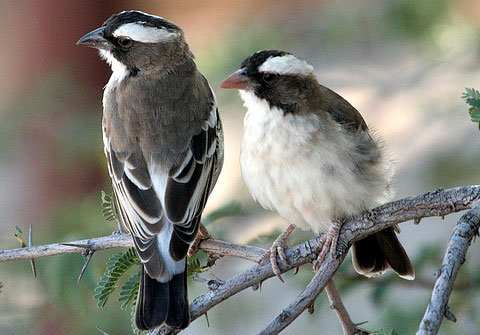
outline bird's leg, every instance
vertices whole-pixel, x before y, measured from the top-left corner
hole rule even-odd
[[[336,259],[336,254],[337,244],[341,227],[343,223],[341,220],[334,220],[332,223],[332,227],[321,237],[320,242],[316,251],[318,254],[319,252],[317,259],[313,263],[313,267],[314,271],[318,271],[322,262],[323,262],[328,252],[330,252],[333,258]]]
[[[285,254],[285,251],[287,248],[285,241],[288,237],[293,231],[297,227],[293,224],[290,224],[285,231],[276,238],[269,251],[264,254],[261,260],[262,261],[269,257],[273,272],[278,277],[281,282],[284,282],[277,261],[277,254],[282,261],[286,264],[288,264],[287,258]]]
[[[200,243],[204,240],[212,238],[208,231],[202,223],[200,223],[198,232],[194,240],[190,246],[187,254],[189,258],[190,257],[194,256],[197,252],[199,248]]]

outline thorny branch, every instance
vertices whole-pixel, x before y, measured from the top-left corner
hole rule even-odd
[[[480,201],[480,186],[466,186],[445,190],[439,190],[415,197],[411,197],[388,203],[374,209],[355,219],[350,220],[344,223],[338,243],[337,256],[335,260],[329,255],[313,278],[311,282],[295,301],[286,308],[289,313],[287,317],[283,317],[283,313],[268,326],[273,335],[293,322],[310,304],[302,299],[309,288],[317,297],[341,264],[351,244],[355,241],[393,225],[410,220],[417,221],[424,217],[443,216],[471,208],[476,201]],[[191,318],[194,320],[222,301],[243,290],[274,276],[270,262],[255,265],[249,269],[227,280],[214,290],[208,291],[191,302]],[[66,244],[55,244],[0,251],[0,262],[48,256],[66,253],[81,252],[86,249],[93,250],[100,250],[117,247],[126,247],[133,246],[130,237],[119,234],[114,234],[109,236],[72,242]],[[201,249],[215,253],[257,261],[265,251],[264,249],[215,240],[205,240],[200,245]],[[281,263],[280,268],[282,273],[311,261],[316,257],[314,251],[319,241],[319,237],[299,244],[287,250],[286,254],[289,265]],[[165,334],[169,330],[164,328],[150,332],[153,334]]]
[[[453,289],[455,280],[460,268],[464,261],[468,249],[474,236],[478,234],[480,223],[480,203],[460,218],[448,243],[446,251],[441,268],[437,272],[437,277],[430,301],[416,335],[432,335],[437,334],[444,316],[448,318],[448,301]],[[451,319],[456,320],[450,311]]]

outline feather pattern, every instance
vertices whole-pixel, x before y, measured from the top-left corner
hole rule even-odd
[[[110,175],[113,181],[114,190],[119,203],[120,211],[120,220],[126,230],[132,233],[138,253],[150,276],[165,281],[171,278],[176,273],[176,269],[184,267],[183,263],[176,266],[175,262],[184,260],[189,245],[195,237],[203,208],[217,178],[222,164],[223,157],[219,152],[218,142],[223,137],[217,107],[213,103],[210,113],[203,123],[198,134],[193,135],[182,161],[168,170],[153,164],[149,167],[139,146],[134,150],[130,149],[128,154],[124,152],[117,153],[110,144],[109,137],[104,126],[105,149]],[[158,260],[159,241],[157,236],[162,230],[171,232],[166,238],[168,247],[168,254],[161,256],[170,260]],[[165,263],[172,263],[169,271],[165,271]]]

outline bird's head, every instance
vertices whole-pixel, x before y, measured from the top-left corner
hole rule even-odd
[[[135,73],[139,71],[164,70],[168,71],[173,66],[192,56],[184,39],[183,32],[177,25],[158,16],[148,14],[138,11],[124,11],[110,17],[102,26],[85,35],[76,44],[91,47],[98,49],[100,54],[112,67],[113,71],[126,70],[131,73]]]
[[[286,112],[290,112],[292,108],[296,108],[302,101],[306,93],[317,83],[314,73],[313,67],[304,61],[285,51],[273,50],[263,50],[253,54],[243,61],[239,69],[222,82],[221,87],[229,89],[236,89],[240,90],[242,94],[242,98],[252,93],[258,98],[266,100],[271,105],[283,108]]]

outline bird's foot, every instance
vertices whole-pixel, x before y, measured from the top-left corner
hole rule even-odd
[[[335,259],[336,257],[336,252],[340,230],[342,225],[342,221],[334,221],[332,226],[321,238],[318,246],[316,251],[318,254],[317,258],[313,262],[313,269],[315,272],[318,271],[322,263],[325,259],[328,252],[332,253],[332,258]]]
[[[284,281],[281,275],[281,271],[278,265],[277,258],[277,254],[281,261],[288,265],[288,261],[285,252],[287,246],[285,242],[288,237],[295,228],[297,226],[290,224],[286,230],[276,238],[269,251],[266,252],[262,257],[261,262],[268,258],[269,258],[274,274],[276,275],[281,282],[285,282]]]
[[[194,240],[191,244],[187,253],[188,257],[191,257],[195,255],[198,251],[200,243],[204,240],[213,238],[212,237],[208,231],[202,223],[200,223],[199,229],[196,236]]]

